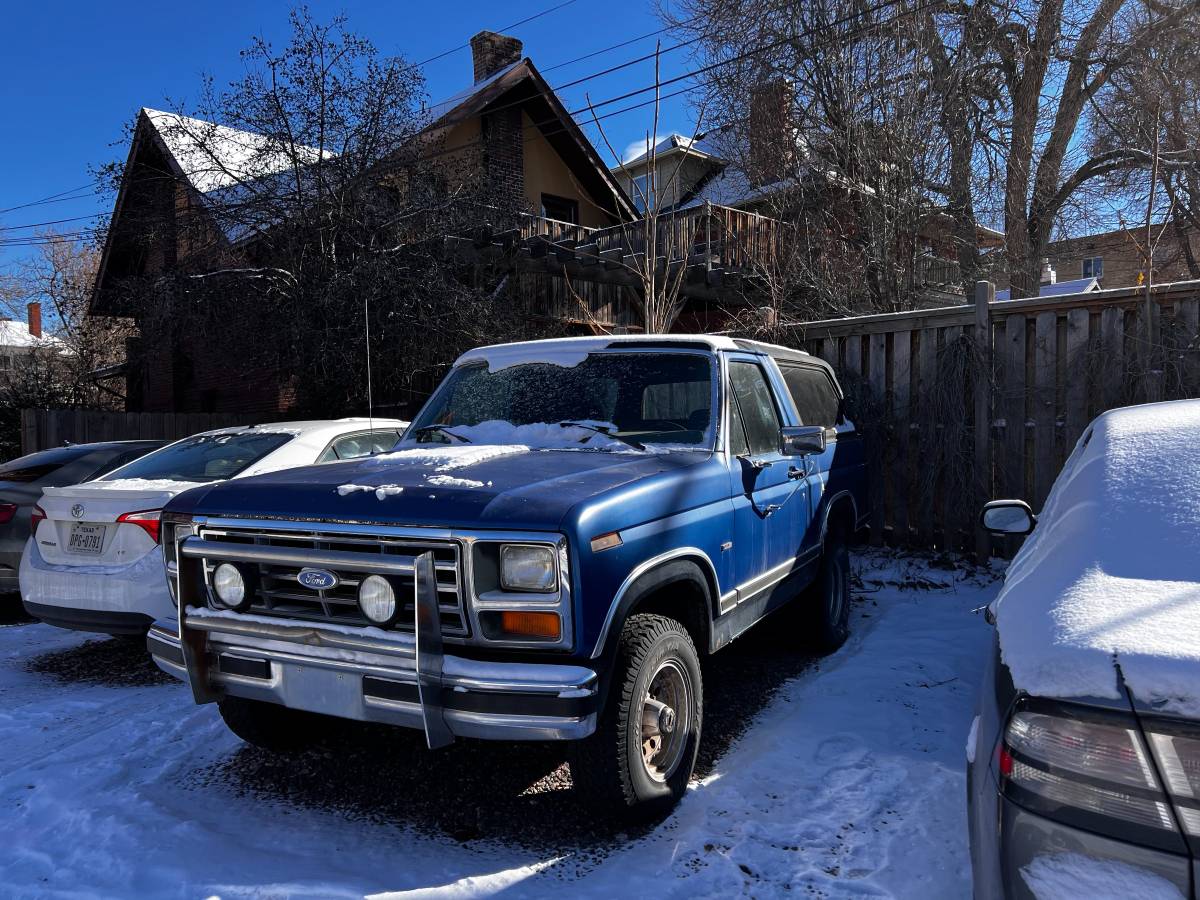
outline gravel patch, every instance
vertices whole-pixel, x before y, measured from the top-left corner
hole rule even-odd
[[[26,669],[32,673],[49,676],[64,683],[122,687],[137,687],[177,683],[173,677],[160,670],[153,662],[142,638],[108,637],[92,640],[68,649],[44,653],[27,660]]]

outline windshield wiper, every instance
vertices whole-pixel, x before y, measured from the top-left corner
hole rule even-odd
[[[438,432],[443,433],[464,443],[472,443],[470,439],[449,429],[449,426],[438,424],[434,424],[420,427],[414,432],[414,436],[418,436],[424,433],[431,432]]]
[[[640,451],[646,450],[645,445],[638,441],[623,436],[608,428],[583,422],[568,420],[558,422],[559,427],[576,427],[591,431],[620,441]]]

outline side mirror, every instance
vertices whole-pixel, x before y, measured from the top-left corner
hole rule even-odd
[[[826,429],[822,426],[784,426],[780,432],[781,454],[785,456],[801,456],[814,453],[822,453],[826,448]]]
[[[1020,500],[997,500],[986,503],[983,508],[980,521],[983,528],[991,533],[999,535],[1027,535],[1032,531],[1037,523],[1037,519],[1028,504]]]

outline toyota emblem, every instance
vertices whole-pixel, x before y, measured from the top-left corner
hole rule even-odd
[[[77,503],[72,506],[70,511],[72,516],[77,519],[83,517],[85,510],[82,504]]]

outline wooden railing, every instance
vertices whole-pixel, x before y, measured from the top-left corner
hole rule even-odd
[[[532,216],[526,217],[522,230],[527,238],[538,238],[571,250],[576,258],[631,263],[647,254],[648,245],[662,265],[682,264],[732,272],[750,273],[770,266],[780,255],[785,226],[776,220],[746,211],[707,203],[699,206],[658,215],[654,221],[652,242],[644,219],[603,228],[593,228]]]

